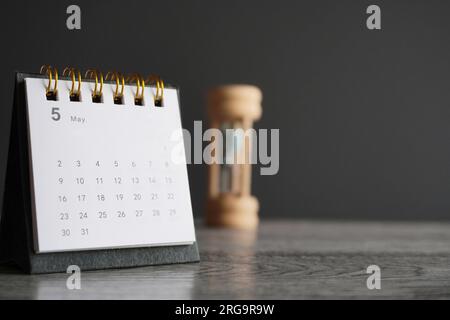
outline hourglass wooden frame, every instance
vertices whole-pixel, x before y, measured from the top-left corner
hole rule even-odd
[[[251,174],[252,166],[251,162],[252,140],[252,135],[246,133],[253,128],[253,123],[261,117],[262,111],[261,103],[262,99],[262,93],[257,87],[246,85],[229,85],[216,88],[210,91],[208,95],[208,114],[211,128],[218,129],[223,132],[227,129],[241,129],[241,144],[232,148],[223,148],[224,162],[230,155],[228,150],[233,150],[231,155],[235,161],[231,164],[214,162],[208,166],[208,196],[206,208],[206,223],[211,226],[215,226],[242,229],[253,229],[257,227],[259,221],[258,216],[259,204],[257,199],[251,195]],[[226,145],[231,141],[225,141]]]

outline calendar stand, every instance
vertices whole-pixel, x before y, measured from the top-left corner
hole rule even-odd
[[[35,253],[33,243],[33,233],[31,212],[32,208],[29,170],[28,133],[26,115],[26,102],[24,78],[29,77],[39,78],[44,76],[32,74],[16,73],[15,93],[13,108],[9,150],[2,217],[0,223],[0,261],[13,261],[26,272],[34,274],[41,273],[66,272],[68,266],[73,265],[79,266],[81,270],[136,267],[140,266],[194,262],[199,261],[199,255],[196,241],[190,245],[110,249],[46,253]]]

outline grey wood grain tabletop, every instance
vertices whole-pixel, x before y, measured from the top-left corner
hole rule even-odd
[[[66,286],[67,274],[26,275],[10,265],[0,266],[0,298],[5,299],[310,299],[450,299],[450,223],[392,222],[381,223],[369,222],[319,222],[297,221],[267,221],[262,223],[257,233],[205,228],[200,225],[196,228],[201,257],[200,263],[145,267],[130,269],[81,272],[81,290],[68,290]],[[369,265],[378,265],[381,269],[381,290],[368,290],[366,283],[368,276],[366,270]]]

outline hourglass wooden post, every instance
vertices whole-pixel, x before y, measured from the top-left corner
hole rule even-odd
[[[262,93],[257,87],[246,85],[229,85],[216,88],[210,91],[208,95],[208,112],[211,128],[218,129],[222,132],[223,142],[223,163],[214,163],[209,165],[208,172],[209,176],[208,195],[206,213],[206,225],[244,229],[253,229],[257,227],[259,221],[258,216],[259,204],[257,199],[251,195],[251,153],[253,136],[249,130],[253,128],[253,122],[259,119],[262,113],[261,103],[262,99]],[[214,141],[216,150],[220,147],[215,139]]]

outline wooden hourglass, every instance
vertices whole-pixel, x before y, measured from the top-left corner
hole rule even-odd
[[[229,85],[212,89],[208,95],[208,112],[211,128],[218,129],[222,132],[223,142],[223,148],[218,147],[223,151],[223,163],[210,163],[208,170],[209,178],[208,195],[206,213],[206,223],[211,226],[226,227],[241,229],[256,229],[259,220],[258,216],[259,204],[257,199],[251,195],[251,165],[252,135],[247,130],[253,128],[253,122],[259,119],[262,113],[261,103],[262,99],[262,93],[257,87],[246,85]],[[232,140],[229,134],[232,133]]]

